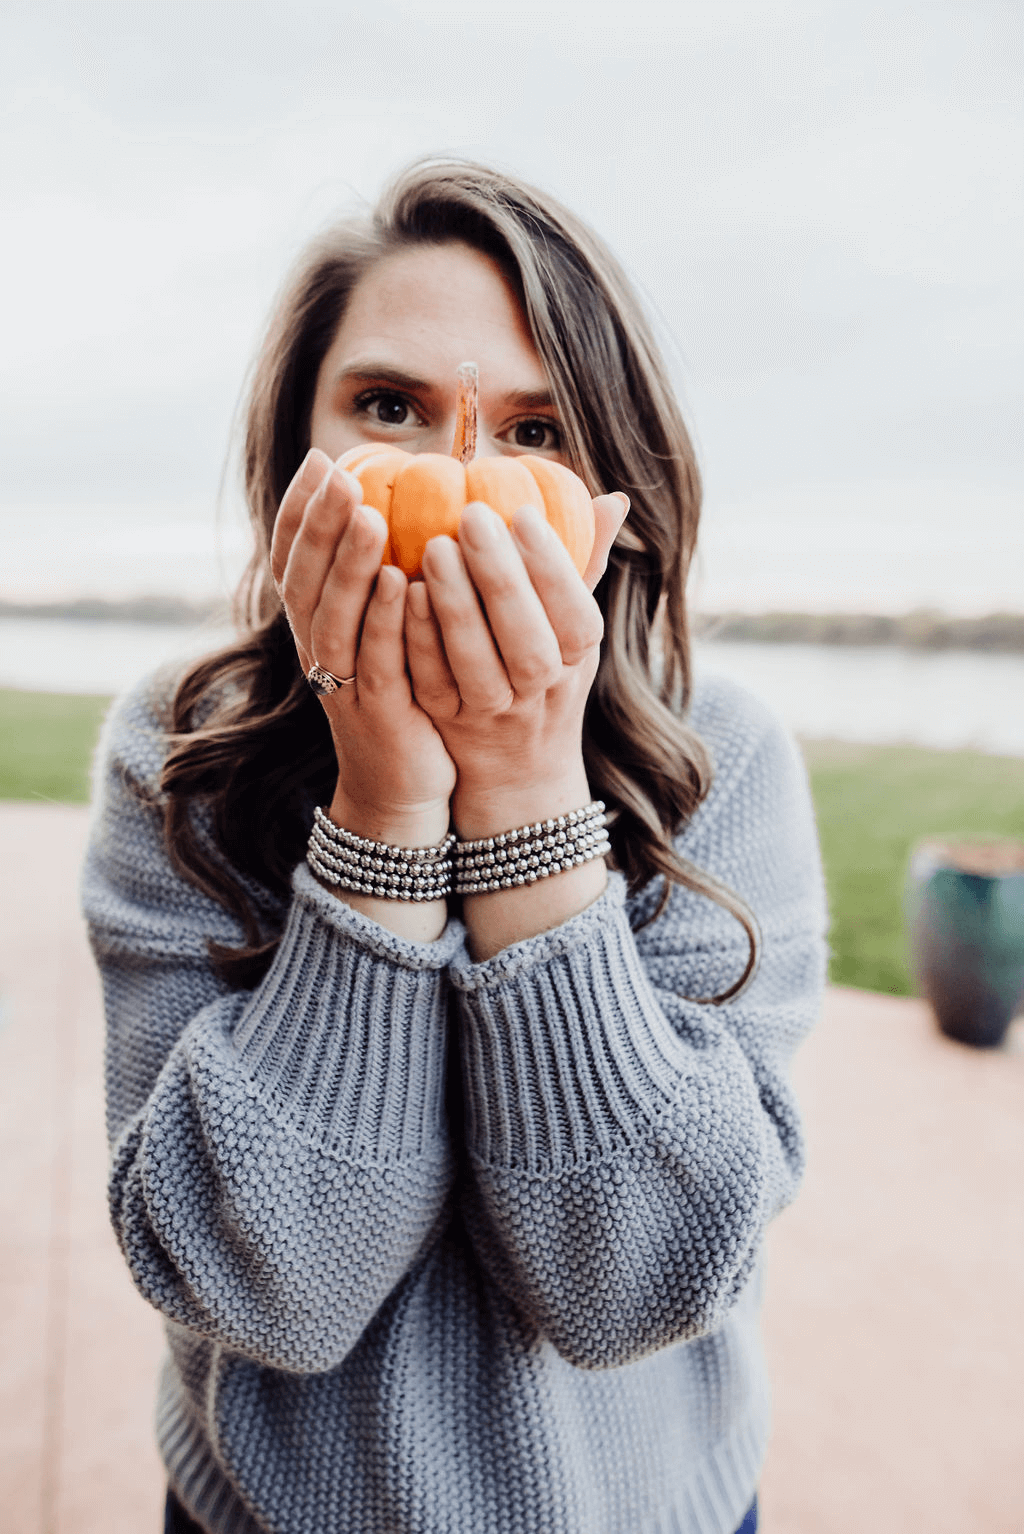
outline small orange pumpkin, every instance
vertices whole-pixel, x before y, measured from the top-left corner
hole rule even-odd
[[[475,458],[477,391],[477,370],[474,364],[464,364],[458,369],[459,387],[455,441],[451,456],[427,453],[415,454],[377,444],[357,445],[339,458],[339,466],[357,476],[362,488],[364,503],[377,509],[388,523],[389,535],[382,562],[397,565],[410,578],[420,574],[423,553],[430,538],[442,534],[456,537],[463,508],[471,501],[484,501],[508,523],[517,509],[530,503],[540,510],[568,550],[578,571],[583,574],[594,545],[595,524],[591,495],[581,480],[562,464],[534,455]]]

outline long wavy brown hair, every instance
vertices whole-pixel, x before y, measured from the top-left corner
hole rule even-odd
[[[701,892],[730,911],[746,930],[750,951],[744,971],[715,1001],[734,996],[753,974],[758,952],[757,922],[738,896],[679,856],[672,840],[709,791],[712,773],[706,749],[686,721],[691,669],[685,590],[697,532],[702,489],[694,451],[647,320],[620,266],[593,233],[549,196],[513,178],[465,161],[426,161],[413,165],[388,188],[371,217],[342,223],[316,241],[297,264],[279,297],[251,375],[245,423],[243,474],[256,545],[235,602],[239,641],[193,665],[179,683],[170,708],[171,747],[162,776],[167,847],[178,869],[236,916],[245,934],[241,948],[213,947],[215,965],[231,985],[253,985],[268,966],[280,936],[261,890],[286,900],[292,871],[304,854],[313,804],[330,802],[337,770],[326,716],[304,680],[269,566],[270,540],[281,498],[309,448],[310,418],[318,373],[356,283],[375,261],[416,244],[466,243],[498,260],[519,297],[554,397],[570,463],[595,495],[625,489],[632,507],[595,594],[606,623],[600,663],[584,719],[584,754],[592,788],[613,810],[612,853],[633,894],[654,878],[664,881],[651,919],[662,911],[674,884]]]

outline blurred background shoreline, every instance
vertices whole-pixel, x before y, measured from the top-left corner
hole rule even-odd
[[[698,615],[695,620],[694,668],[723,674],[757,693],[797,736],[865,743],[899,743],[1024,757],[1024,615],[1003,613],[965,619],[926,611],[901,615],[783,613]],[[0,688],[68,694],[110,695],[122,692],[156,668],[185,661],[229,642],[233,632],[225,602],[153,595],[131,599],[82,598],[40,603],[0,601]]]
[[[872,646],[885,645],[927,650],[948,649],[1024,653],[1024,613],[994,612],[974,617],[956,617],[928,608],[903,614],[782,612],[746,613],[697,613],[693,619],[695,638],[711,642],[756,642]],[[176,594],[153,594],[130,598],[79,597],[53,601],[13,601],[0,599],[0,619],[102,622],[173,626],[228,622],[228,604],[214,600],[194,601]]]

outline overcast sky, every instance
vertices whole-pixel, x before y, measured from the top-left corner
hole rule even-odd
[[[654,309],[702,458],[708,494],[704,605],[1024,607],[1024,445],[1019,403],[1024,372],[1024,8],[1015,0],[872,4],[825,0],[653,4],[646,0],[549,0],[539,5],[278,2],[7,4],[0,69],[3,186],[0,522],[8,549],[0,595],[47,589],[201,588],[211,583],[207,531],[239,388],[271,299],[291,256],[334,214],[370,202],[386,177],[419,153],[452,151],[500,164],[544,185],[588,218],[617,250]]]

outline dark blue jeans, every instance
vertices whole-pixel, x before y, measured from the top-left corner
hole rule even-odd
[[[754,1501],[736,1532],[736,1534],[756,1534],[758,1527],[758,1511],[757,1500],[755,1496]]]
[[[166,1504],[164,1534],[203,1534],[201,1528],[187,1514],[173,1493],[169,1490]],[[735,1534],[756,1534],[758,1526],[757,1504],[756,1497],[754,1502],[737,1530]]]

